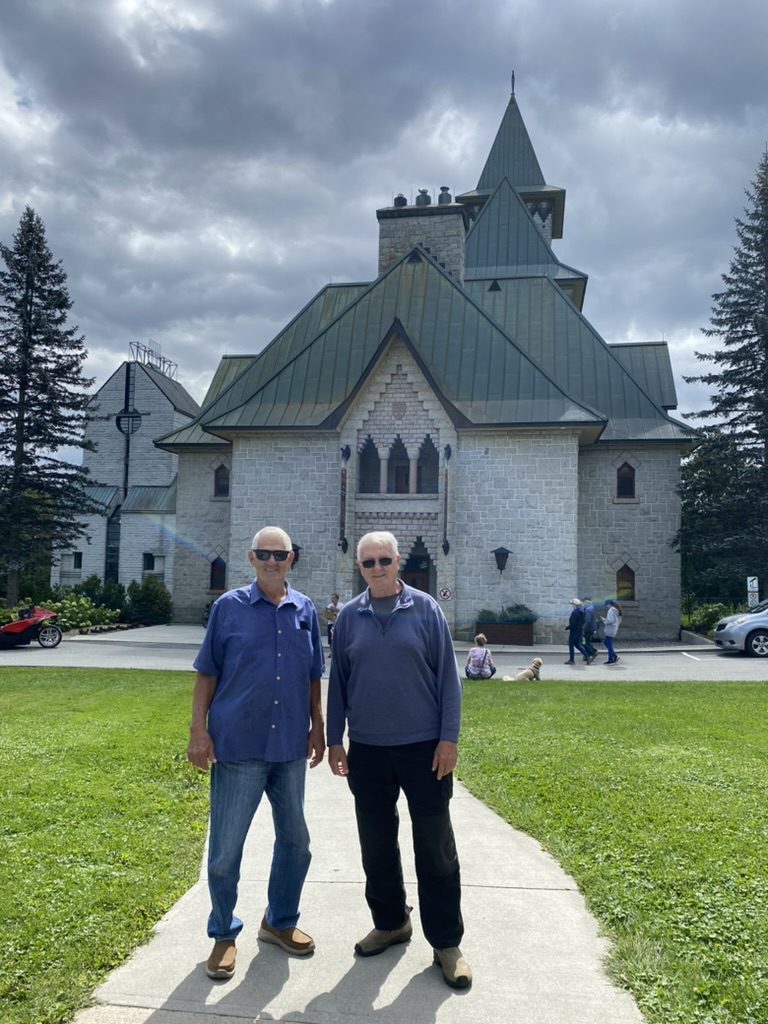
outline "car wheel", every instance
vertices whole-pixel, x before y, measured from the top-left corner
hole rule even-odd
[[[756,657],[768,657],[768,631],[764,630],[758,630],[749,634],[746,641],[745,648],[746,652],[751,656]]]
[[[63,635],[62,631],[57,625],[48,625],[41,628],[38,634],[37,639],[41,647],[48,648],[54,648],[58,646],[62,639]]]

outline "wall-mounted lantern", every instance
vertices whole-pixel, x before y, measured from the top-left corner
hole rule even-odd
[[[302,549],[300,545],[293,543],[292,548],[294,555],[294,559],[292,565],[296,565],[298,563]]]
[[[491,552],[494,556],[497,569],[498,569],[501,575],[507,566],[507,561],[511,551],[502,546],[495,549]]]

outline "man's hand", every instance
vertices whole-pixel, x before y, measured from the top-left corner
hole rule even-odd
[[[310,768],[314,768],[323,761],[325,746],[324,723],[320,721],[316,723],[313,723],[308,735],[307,748],[307,758],[310,763]]]
[[[348,776],[348,767],[347,756],[342,744],[336,745],[332,745],[328,748],[329,762],[333,774],[339,776]]]
[[[201,730],[190,731],[190,738],[187,750],[187,759],[195,766],[204,771],[208,771],[209,765],[215,763],[216,759],[213,744],[207,730]]]
[[[453,772],[457,762],[457,743],[445,740],[440,740],[435,749],[432,765],[432,771],[436,771],[438,780]]]

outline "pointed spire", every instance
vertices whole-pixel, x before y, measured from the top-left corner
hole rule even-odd
[[[486,163],[477,186],[478,191],[491,192],[499,185],[503,178],[507,178],[514,187],[541,186],[546,183],[515,98],[513,71],[512,76],[512,94]]]

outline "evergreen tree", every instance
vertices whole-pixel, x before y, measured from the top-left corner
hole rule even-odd
[[[706,427],[701,430],[702,441],[685,461],[682,468],[681,497],[681,526],[674,543],[681,553],[683,597],[688,610],[700,603],[722,603],[729,606],[745,605],[746,576],[768,572],[768,538],[764,529],[758,526],[758,516],[753,506],[760,470],[740,449],[738,443],[730,433],[718,427]]]
[[[84,493],[89,478],[86,470],[56,456],[61,448],[93,449],[93,445],[83,439],[89,397],[85,391],[94,381],[83,376],[84,340],[76,326],[66,326],[71,303],[61,262],[55,262],[48,247],[43,222],[33,209],[26,207],[10,248],[0,243],[0,253],[6,269],[0,271],[0,533],[0,555],[7,578],[6,600],[12,605],[17,601],[19,572],[37,570],[49,560],[51,549],[68,547],[85,532],[79,517],[98,510]]]
[[[714,388],[709,408],[690,415],[716,421],[728,427],[740,450],[754,459],[764,468],[768,467],[768,150],[759,163],[756,179],[746,193],[751,205],[745,209],[746,220],[736,219],[737,236],[740,243],[730,264],[730,271],[722,276],[726,289],[712,296],[714,303],[709,328],[703,329],[705,337],[720,339],[721,345],[714,352],[696,353],[698,360],[713,362],[717,368],[710,373],[683,378],[689,382],[702,383]]]

